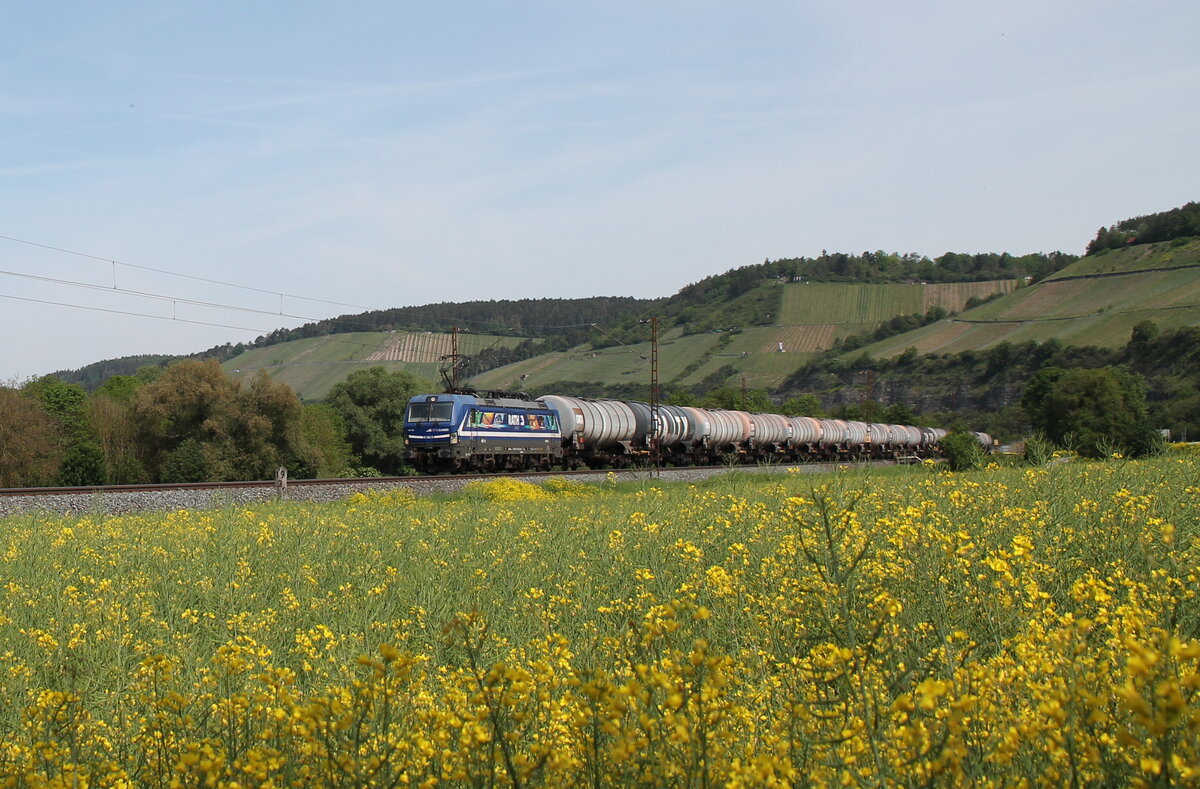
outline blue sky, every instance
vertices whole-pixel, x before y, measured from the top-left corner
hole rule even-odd
[[[1200,5],[1193,2],[848,2],[638,3],[158,2],[62,3],[0,5],[0,237],[0,278],[0,382],[130,354],[192,352],[304,321],[369,308],[476,299],[670,294],[689,282],[762,259],[881,249],[900,253],[1081,251],[1099,226],[1199,199]],[[235,288],[147,271],[148,267],[245,287]],[[93,289],[31,279],[31,275],[100,286]],[[19,242],[30,241],[103,259],[57,252]],[[175,301],[134,297],[120,290],[175,297]],[[239,313],[182,301],[243,306]],[[170,321],[97,310],[155,314]]]

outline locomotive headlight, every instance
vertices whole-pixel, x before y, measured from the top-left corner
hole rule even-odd
[[[459,440],[459,436],[455,433],[451,433],[449,439],[449,444],[457,444]]]

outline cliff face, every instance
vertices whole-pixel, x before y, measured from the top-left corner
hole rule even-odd
[[[816,385],[807,391],[819,397],[826,409],[842,405],[859,403],[870,400],[887,405],[895,403],[905,405],[917,413],[968,410],[998,411],[1007,406],[1018,404],[1023,390],[1023,385],[1009,380],[998,380],[982,385],[963,381],[945,380],[924,381],[891,373],[881,376],[871,370],[860,370],[833,376],[821,376],[824,380],[812,382]]]

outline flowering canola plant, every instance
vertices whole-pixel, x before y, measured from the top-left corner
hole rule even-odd
[[[1199,465],[1191,454],[1163,458],[950,474],[916,468],[885,474],[848,470],[832,475],[731,475],[697,485],[486,482],[457,497],[421,499],[406,493],[358,494],[338,504],[290,504],[121,516],[24,516],[0,520],[0,786],[590,786],[1200,785]]]

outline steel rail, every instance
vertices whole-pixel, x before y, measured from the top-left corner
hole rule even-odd
[[[316,487],[337,485],[354,486],[371,486],[389,484],[421,483],[430,481],[492,479],[505,477],[532,478],[563,476],[580,476],[612,473],[617,475],[650,474],[657,470],[677,472],[752,469],[762,469],[759,465],[718,465],[710,466],[627,467],[620,469],[587,469],[525,472],[504,472],[376,477],[306,479],[288,479],[287,487]],[[138,484],[9,488],[0,488],[0,497],[9,497],[168,492],[172,491],[271,488],[278,486],[277,480],[255,480],[182,483],[150,483]],[[799,463],[780,463],[777,467],[835,465],[846,461],[822,461]],[[857,464],[886,462],[890,461],[849,461]]]

